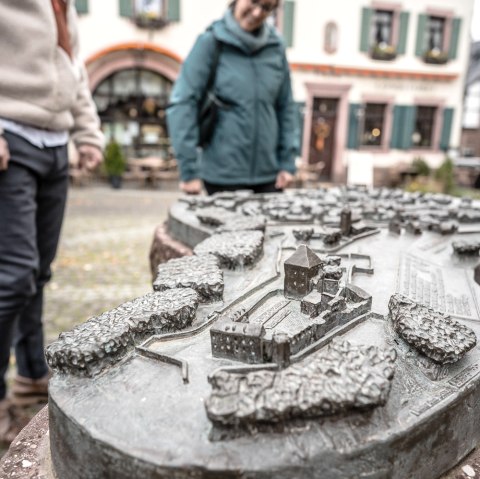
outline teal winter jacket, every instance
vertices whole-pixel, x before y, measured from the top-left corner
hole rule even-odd
[[[213,184],[225,185],[234,184],[255,185],[274,181],[279,171],[295,172],[295,156],[298,149],[298,134],[297,115],[291,92],[290,74],[283,43],[274,29],[270,26],[266,44],[254,53],[227,29],[223,19],[213,23],[198,39],[185,61],[173,89],[167,114],[169,132],[180,168],[181,181],[188,181],[199,177]],[[214,88],[216,94],[227,107],[220,109],[214,132],[209,144],[202,150],[198,149],[198,109],[204,97],[217,46],[215,38],[222,44],[218,60]]]

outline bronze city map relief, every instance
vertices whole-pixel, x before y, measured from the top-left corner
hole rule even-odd
[[[64,333],[47,350],[47,359],[54,372],[50,385],[50,431],[52,464],[59,479],[128,478],[332,478],[438,478],[480,443],[480,355],[476,340],[480,330],[480,259],[480,209],[474,201],[444,195],[411,193],[388,189],[336,188],[258,195],[245,191],[202,197],[185,197],[170,208],[168,234],[191,249],[192,254],[160,264],[151,291]]]

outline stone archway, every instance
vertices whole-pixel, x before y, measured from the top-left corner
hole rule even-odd
[[[113,46],[98,52],[86,61],[90,85],[107,140],[113,139],[122,145],[124,151],[129,158],[139,158],[152,157],[168,160],[172,158],[172,153],[166,120],[166,111],[172,86],[179,73],[181,62],[180,58],[171,52],[155,45],[138,42],[133,42]]]
[[[142,42],[132,42],[114,45],[99,51],[88,58],[85,62],[89,77],[90,90],[93,92],[100,82],[112,74],[118,71],[130,68],[141,68],[154,71],[174,82],[178,75],[181,67],[182,59],[177,55],[169,50],[150,43]]]

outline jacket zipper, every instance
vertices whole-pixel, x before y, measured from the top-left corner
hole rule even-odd
[[[257,155],[258,133],[258,90],[256,78],[257,78],[256,72],[257,73],[253,56],[251,54],[250,59],[254,76],[254,96],[255,104],[254,131],[253,154],[253,161],[251,162],[250,175],[250,182],[252,182],[255,176],[256,165]]]

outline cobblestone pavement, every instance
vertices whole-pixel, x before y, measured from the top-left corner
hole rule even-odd
[[[71,190],[59,250],[53,266],[53,278],[46,288],[44,313],[47,344],[58,337],[59,332],[67,330],[89,318],[152,290],[148,258],[149,250],[155,227],[167,218],[168,207],[180,196],[178,192],[152,190],[113,190],[107,187],[91,187]]]

